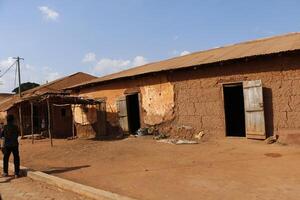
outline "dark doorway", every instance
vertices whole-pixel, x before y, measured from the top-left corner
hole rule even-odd
[[[140,127],[140,113],[139,102],[139,98],[138,94],[130,94],[132,95],[127,95],[126,98],[127,109],[128,119],[129,132],[132,134],[136,134],[136,132]]]
[[[246,137],[245,136],[245,119],[244,104],[243,87],[242,83],[238,83],[240,84],[229,84],[223,85],[224,99],[225,114],[226,128],[226,136]]]

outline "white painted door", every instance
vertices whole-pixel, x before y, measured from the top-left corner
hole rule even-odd
[[[265,122],[264,114],[263,95],[262,84],[261,80],[255,80],[253,81],[247,81],[243,82],[244,101],[245,109],[245,120],[246,136],[247,138],[258,139],[266,139]]]

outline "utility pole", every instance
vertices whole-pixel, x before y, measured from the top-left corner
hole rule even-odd
[[[20,60],[24,60],[24,58],[16,57],[13,58],[16,59],[18,74],[18,78],[19,86],[18,90],[20,98],[22,96],[21,91],[21,79],[20,64]]]
[[[21,79],[20,64],[20,60],[24,60],[24,58],[20,58],[19,56],[14,58],[15,59],[16,59],[18,74],[18,76],[19,88],[18,88],[20,99],[22,98],[21,89]],[[22,115],[22,111],[21,104],[19,104],[19,121],[20,129],[21,137],[23,138],[24,135],[23,130]]]

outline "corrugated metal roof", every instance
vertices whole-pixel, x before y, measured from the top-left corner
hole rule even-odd
[[[96,78],[96,77],[93,76],[85,73],[79,72],[74,74],[73,74],[53,81],[23,92],[22,93],[22,100],[18,95],[14,95],[10,97],[6,98],[1,101],[0,102],[0,112],[5,111],[12,107],[13,105],[22,101],[25,99],[31,98],[49,93],[53,94],[57,93],[58,94],[64,93],[64,88],[66,87],[70,87],[76,84],[83,82],[89,81]]]
[[[133,68],[123,71],[109,75],[105,76],[70,87],[65,89],[70,89],[101,82],[122,78],[151,73],[190,67],[230,60],[249,57],[263,55],[272,54],[276,53],[296,50],[300,50],[300,33],[290,33],[288,34],[260,39],[222,47],[193,53],[185,56],[176,57],[174,58],[158,62],[156,62]]]
[[[15,94],[9,93],[0,93],[0,101],[4,100],[2,99],[6,99],[6,98],[11,96]]]

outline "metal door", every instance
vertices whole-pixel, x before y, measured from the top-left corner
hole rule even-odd
[[[127,133],[129,131],[128,124],[128,119],[127,108],[126,97],[120,97],[122,98],[118,99],[117,104],[118,114],[119,120],[119,124],[121,128],[123,131],[123,132]]]
[[[266,137],[265,126],[264,109],[263,100],[263,95],[262,84],[261,80],[256,80],[252,81],[247,81],[243,82],[244,101],[245,109],[245,118],[246,132],[246,136],[247,138],[258,139],[265,139]]]

